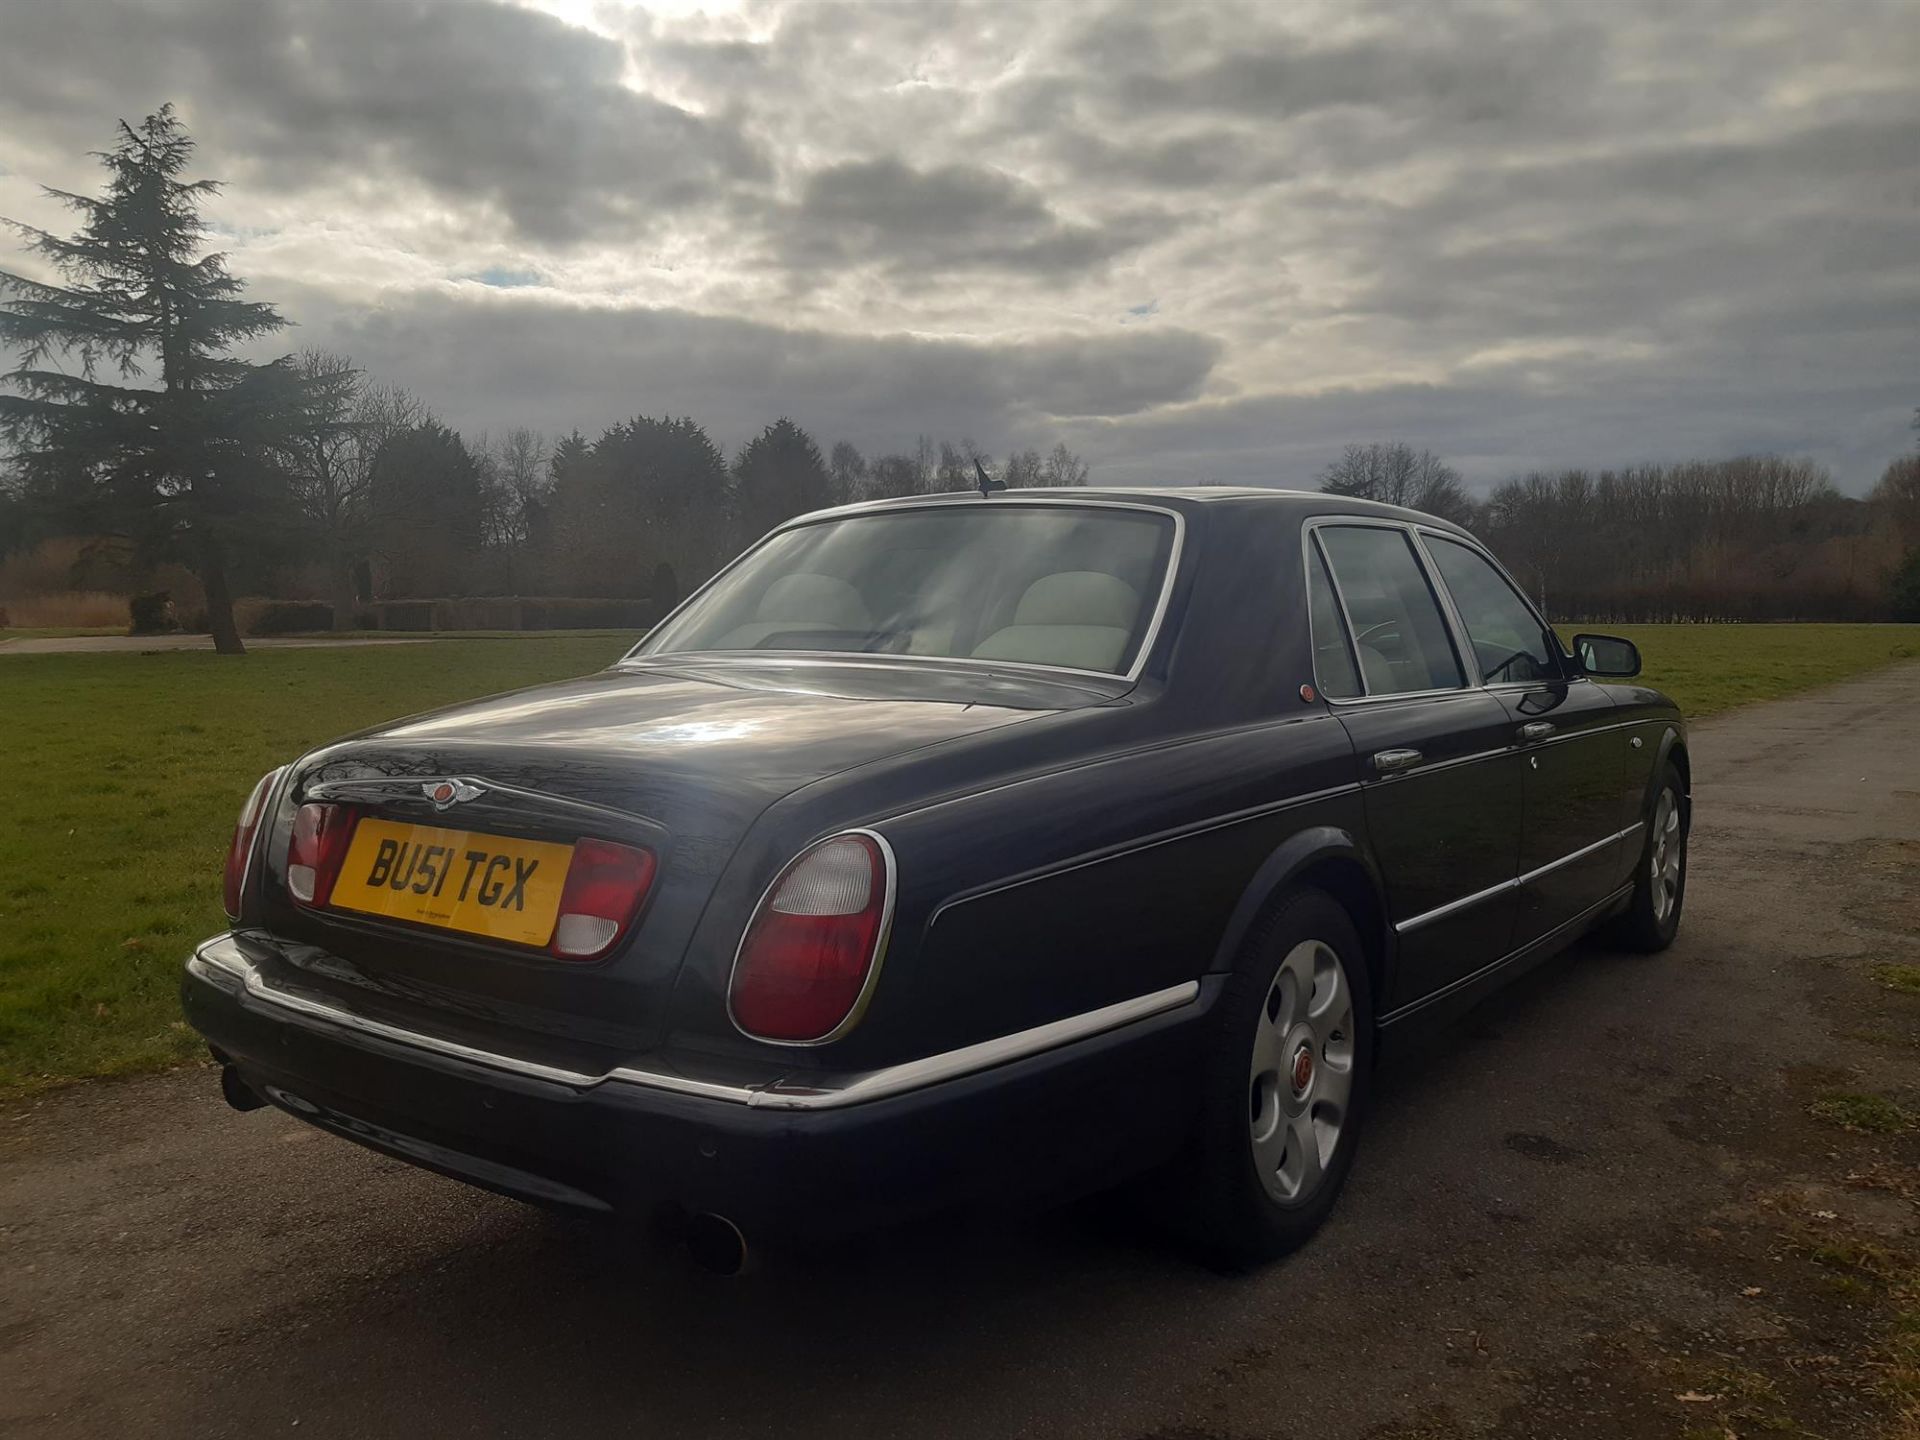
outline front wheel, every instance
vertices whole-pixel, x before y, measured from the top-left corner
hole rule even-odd
[[[1685,896],[1687,853],[1690,818],[1686,796],[1678,770],[1670,762],[1665,766],[1648,818],[1648,830],[1635,874],[1633,894],[1615,926],[1615,935],[1626,947],[1648,953],[1658,952],[1671,945],[1678,931]]]
[[[1188,1176],[1189,1232],[1206,1257],[1228,1268],[1241,1268],[1277,1257],[1303,1244],[1329,1215],[1350,1170],[1370,1090],[1372,1051],[1371,993],[1363,948],[1346,910],[1322,891],[1301,888],[1280,898],[1248,938],[1216,1011],[1197,1155]]]

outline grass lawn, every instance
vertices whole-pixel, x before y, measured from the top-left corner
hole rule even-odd
[[[191,943],[222,928],[218,875],[237,811],[255,779],[274,765],[343,732],[444,703],[598,669],[622,653],[633,637],[566,635],[329,650],[263,650],[238,660],[207,653],[0,656],[0,1047],[0,1092],[66,1078],[153,1068],[203,1053],[178,1016],[177,973]]]
[[[219,874],[235,813],[255,779],[270,767],[340,733],[447,702],[590,671],[621,654],[630,637],[605,634],[444,640],[422,645],[324,650],[262,650],[239,661],[206,653],[0,656],[0,1093],[71,1078],[149,1069],[199,1055],[202,1047],[177,1016],[179,966],[191,944],[221,927]],[[1920,626],[1639,626],[1623,631],[1643,649],[1649,682],[1669,690],[1695,716],[1813,686],[1920,651]]]
[[[20,639],[59,638],[126,634],[125,627],[0,627],[0,645],[9,640]]]
[[[1691,718],[1701,718],[1737,705],[1770,699],[1827,684],[1851,674],[1900,659],[1920,656],[1920,625],[1858,624],[1582,626],[1563,624],[1557,628],[1567,640],[1580,629],[1619,634],[1637,643],[1643,655],[1644,681],[1668,693]]]

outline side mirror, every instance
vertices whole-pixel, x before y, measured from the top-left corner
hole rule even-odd
[[[1630,678],[1639,674],[1642,667],[1641,657],[1634,643],[1623,638],[1599,634],[1577,634],[1572,641],[1573,652],[1583,672],[1587,675],[1612,678]]]

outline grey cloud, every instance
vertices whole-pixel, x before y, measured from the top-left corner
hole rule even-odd
[[[0,51],[0,113],[11,127],[48,129],[76,150],[100,145],[113,116],[137,115],[178,98],[209,159],[230,180],[282,189],[310,189],[332,178],[358,182],[394,175],[422,183],[444,199],[497,208],[522,235],[562,243],[600,232],[642,233],[660,214],[714,200],[730,183],[767,175],[767,159],[728,120],[697,115],[624,87],[622,46],[535,12],[487,2],[297,4],[290,0],[208,0],[159,4],[90,0],[86,5],[14,4]]]
[[[926,274],[978,269],[1044,274],[1096,268],[1122,252],[1142,244],[1152,234],[1153,220],[1137,214],[1101,226],[1062,220],[1034,186],[993,169],[958,162],[920,171],[892,156],[831,166],[810,176],[793,211],[777,221],[775,245],[785,263],[803,270],[873,264]]]
[[[1346,440],[1399,437],[1443,451],[1481,479],[1533,464],[1706,454],[1759,445],[1818,456],[1856,490],[1905,447],[1919,366],[1920,36],[1909,0],[1618,0],[1586,8],[1501,0],[1357,0],[1314,15],[1258,0],[871,0],[842,4],[756,0],[744,18],[627,16],[622,44],[500,5],[211,0],[0,1],[0,164],[39,175],[60,155],[77,178],[112,117],[180,96],[242,228],[245,196],[267,186],[300,219],[398,204],[481,226],[493,210],[525,240],[661,240],[625,260],[609,243],[573,266],[520,245],[446,258],[446,273],[592,287],[575,309],[524,292],[470,304],[416,297],[355,318],[352,301],[265,293],[383,375],[417,386],[459,424],[597,425],[634,410],[684,409],[731,438],[783,411],[871,448],[930,432],[1037,441],[1064,424],[1106,478],[1310,478]],[[608,294],[689,296],[749,319],[602,307]],[[905,335],[1003,334],[1015,328],[1053,340],[993,344]],[[757,323],[774,304],[797,306],[816,330]],[[1159,314],[1117,324],[1150,296]]]
[[[1017,437],[1050,435],[1062,417],[1124,415],[1198,396],[1220,351],[1217,341],[1173,328],[1118,330],[1106,335],[1053,335],[1012,344],[891,335],[841,335],[667,309],[587,309],[520,295],[450,296],[435,292],[403,298],[373,311],[352,310],[321,296],[293,297],[286,309],[300,320],[299,341],[345,351],[370,373],[415,389],[447,422],[469,429],[531,424],[552,431],[577,426],[588,433],[636,413],[693,415],[725,443],[737,444],[781,414],[790,415],[827,440],[849,437],[866,449],[909,445],[916,434],[969,435],[992,448]]]
[[[1478,490],[1531,468],[1594,467],[1755,453],[1807,456],[1829,467],[1844,487],[1859,492],[1912,443],[1913,388],[1909,374],[1889,366],[1869,380],[1813,373],[1791,348],[1758,355],[1738,346],[1700,345],[1655,362],[1589,357],[1554,367],[1550,381],[1528,365],[1487,366],[1448,384],[1350,387],[1307,395],[1260,395],[1207,401],[1066,427],[1068,439],[1092,464],[1104,484],[1239,483],[1310,489],[1346,443],[1400,437],[1446,455]]]

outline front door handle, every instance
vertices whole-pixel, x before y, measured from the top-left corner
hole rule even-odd
[[[1378,773],[1393,773],[1411,768],[1421,763],[1423,757],[1419,750],[1408,748],[1387,749],[1372,755],[1372,763]]]
[[[1555,727],[1551,722],[1535,721],[1521,725],[1518,732],[1521,739],[1527,741],[1536,741],[1544,739],[1554,733]]]

